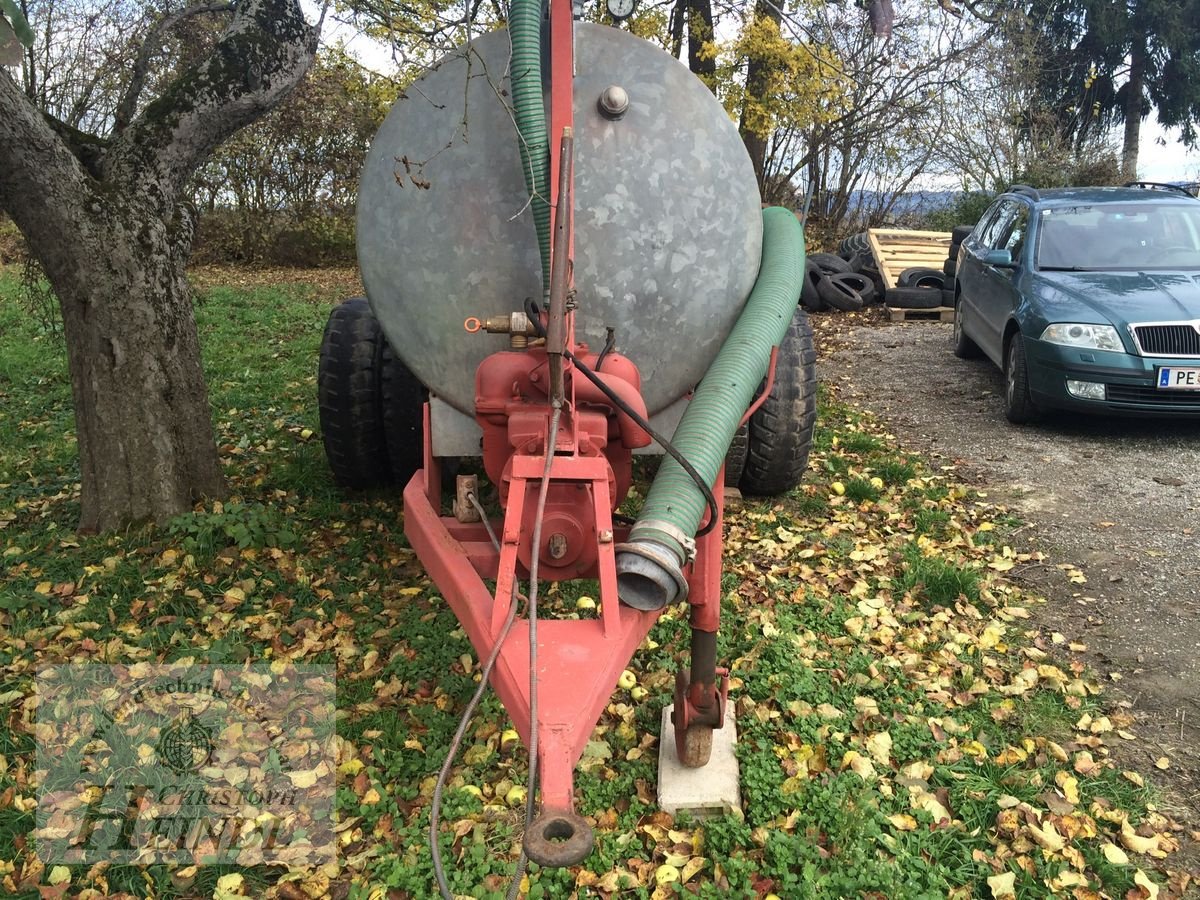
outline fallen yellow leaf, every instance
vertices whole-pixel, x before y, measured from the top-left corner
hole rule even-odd
[[[1139,868],[1134,876],[1133,883],[1147,892],[1147,900],[1157,900],[1159,889],[1158,885],[1151,881],[1147,875]]]
[[[1120,847],[1110,842],[1103,845],[1102,850],[1103,854],[1108,862],[1113,865],[1122,866],[1129,864],[1129,859],[1127,854]]]
[[[1002,874],[989,877],[987,880],[988,886],[991,891],[992,897],[996,900],[1005,900],[1005,898],[1015,897],[1015,872],[1007,872]]]
[[[1067,801],[1073,805],[1077,805],[1081,802],[1078,790],[1078,781],[1075,777],[1064,771],[1059,771],[1055,777],[1055,781],[1062,791]]]

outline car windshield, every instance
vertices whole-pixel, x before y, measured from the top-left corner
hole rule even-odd
[[[1040,227],[1038,231],[1037,266],[1044,270],[1093,271],[1160,269],[1200,269],[1200,204],[1138,203],[1108,203],[1044,209],[1040,213]]]

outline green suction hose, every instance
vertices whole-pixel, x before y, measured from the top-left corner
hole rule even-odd
[[[711,486],[715,482],[740,421],[767,372],[772,349],[782,341],[794,314],[803,285],[805,258],[803,230],[792,211],[776,207],[763,210],[764,228],[761,265],[757,281],[738,320],[694,394],[671,442]],[[694,541],[706,504],[694,481],[674,459],[665,457],[627,542],[617,548],[618,591],[621,601],[635,608],[653,610],[686,596],[687,586],[682,567],[694,553]]]
[[[510,13],[509,27],[512,49],[511,77],[515,118],[520,142],[520,151],[526,186],[530,196],[542,265],[543,295],[549,288],[550,254],[549,156],[542,78],[542,30],[544,18],[542,0],[513,0]]]

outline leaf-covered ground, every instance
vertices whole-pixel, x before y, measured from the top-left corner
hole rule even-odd
[[[14,298],[15,279],[0,273],[0,548],[0,893],[13,896],[426,897],[434,895],[426,834],[433,778],[479,672],[469,642],[406,546],[397,491],[345,498],[332,487],[322,457],[313,400],[316,351],[331,295],[353,276],[311,284],[206,273],[198,313],[217,429],[234,494],[155,529],[87,539],[74,535],[78,488],[65,362],[55,340],[24,315]],[[1150,774],[1124,770],[1111,759],[1116,744],[1137,739],[1119,705],[1109,706],[1067,637],[1035,627],[1028,611],[1041,601],[1006,582],[1004,572],[1030,559],[1005,544],[1013,519],[898,446],[875,422],[825,395],[808,480],[789,498],[735,505],[728,516],[722,660],[732,665],[744,815],[700,822],[672,820],[654,805],[658,719],[687,646],[685,621],[668,613],[630,664],[638,685],[615,693],[576,777],[579,811],[596,823],[597,851],[577,870],[528,872],[529,897],[985,897],[1168,898],[1191,890],[1177,849],[1200,837],[1178,824]],[[31,839],[38,783],[31,736],[34,673],[43,665],[82,658],[103,662],[288,660],[333,665],[337,670],[339,864],[319,870],[44,866]],[[515,862],[526,761],[497,700],[487,699],[475,721],[446,798],[443,839],[455,892],[472,897],[502,897]],[[574,615],[580,588],[551,591],[552,614]]]

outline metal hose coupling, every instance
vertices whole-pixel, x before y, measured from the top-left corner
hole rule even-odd
[[[763,250],[758,277],[738,319],[708,371],[697,387],[671,441],[707,486],[715,485],[736,430],[769,366],[772,349],[780,344],[793,318],[805,280],[805,249],[803,231],[793,212],[778,207],[763,210]],[[655,610],[688,595],[682,568],[695,553],[693,536],[698,532],[707,501],[693,477],[674,459],[666,458],[661,465],[626,544],[619,547],[616,564],[620,600],[635,609]]]
[[[616,547],[616,565],[619,600],[629,606],[644,611],[658,610],[673,602],[686,600],[689,590],[689,584],[683,572],[683,566],[695,558],[695,541],[670,523],[652,520],[637,522],[630,534],[630,540]]]

